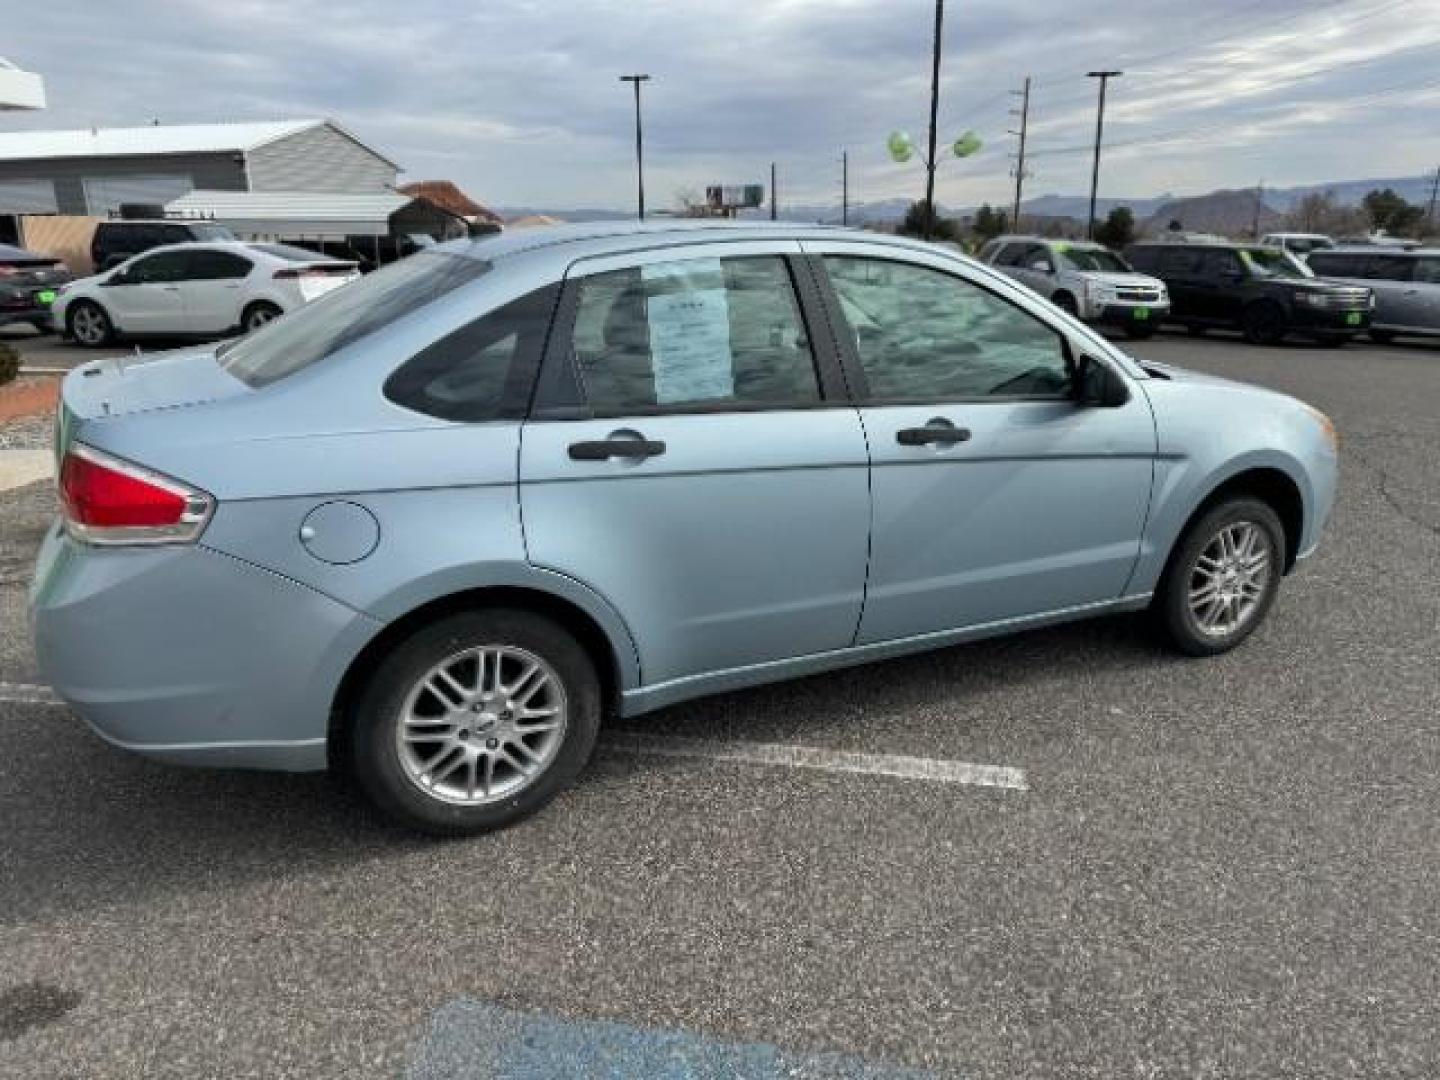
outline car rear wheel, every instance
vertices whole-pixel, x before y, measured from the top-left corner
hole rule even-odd
[[[274,304],[266,302],[258,302],[248,306],[245,310],[242,319],[242,328],[245,333],[249,333],[268,323],[283,314],[282,310]]]
[[[1170,641],[1179,651],[1194,656],[1212,656],[1231,650],[1247,638],[1265,618],[1275,600],[1284,566],[1285,533],[1278,517],[1268,505],[1254,498],[1240,497],[1224,501],[1207,512],[1187,530],[1176,547],[1156,596],[1154,609]]]
[[[81,346],[91,348],[102,347],[110,343],[114,337],[114,329],[107,313],[99,304],[86,300],[80,300],[70,306],[66,316],[66,324],[69,335]]]
[[[509,825],[540,809],[573,781],[592,753],[601,716],[601,691],[593,663],[575,638],[553,621],[526,611],[498,609],[455,614],[423,628],[394,648],[379,664],[351,716],[350,764],[363,790],[386,813],[412,828],[437,835],[470,835]]]
[[[1285,334],[1285,313],[1278,305],[1268,302],[1261,302],[1253,305],[1244,312],[1241,327],[1245,340],[1251,344],[1266,345],[1278,343]]]

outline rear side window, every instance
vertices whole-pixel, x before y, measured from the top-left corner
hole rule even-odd
[[[1133,268],[1140,271],[1153,271],[1156,264],[1157,248],[1133,246],[1126,250],[1126,257]]]
[[[419,254],[394,263],[342,288],[337,289],[217,351],[217,358],[222,367],[251,387],[260,388],[303,370],[438,298],[479,278],[490,269],[490,262],[439,252]]]
[[[1407,281],[1411,280],[1415,260],[1407,256],[1379,255],[1369,257],[1365,276],[1372,279],[1394,281]]]
[[[1223,277],[1241,275],[1244,271],[1240,259],[1234,252],[1227,249],[1211,250],[1203,252],[1201,264],[1201,273],[1208,277]]]
[[[189,271],[186,276],[189,280],[227,280],[244,278],[249,274],[253,266],[250,260],[230,252],[207,250],[201,250],[188,253]]]
[[[1158,263],[1158,271],[1163,276],[1190,276],[1200,273],[1202,252],[1193,248],[1171,247],[1163,250]]]
[[[786,264],[779,256],[698,259],[652,264],[589,276],[580,280],[573,341],[574,355],[586,402],[597,416],[716,408],[801,407],[821,399],[813,354]]]
[[[1364,256],[1318,252],[1309,256],[1308,265],[1317,275],[1356,278],[1362,278],[1366,276],[1364,272]]]
[[[421,351],[396,370],[384,384],[384,394],[398,405],[442,419],[469,422],[501,418],[507,388],[513,378],[522,380],[520,397],[528,396],[529,383],[538,367],[558,295],[558,286],[549,286],[520,297],[448,335]]]

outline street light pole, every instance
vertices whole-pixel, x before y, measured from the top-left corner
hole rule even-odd
[[[1101,147],[1107,84],[1109,79],[1124,74],[1118,70],[1088,71],[1087,77],[1100,79],[1092,178],[1086,236],[1093,241],[1094,233]]]
[[[770,162],[770,220],[773,221],[777,220],[776,162]]]
[[[849,203],[848,184],[848,151],[842,151],[842,226],[848,225],[848,207]]]
[[[940,68],[941,62],[944,0],[936,0],[933,45],[931,94],[928,139],[928,154],[926,160],[927,177],[923,239],[931,241],[935,216],[934,193]]]
[[[639,220],[645,220],[645,208],[643,174],[643,140],[641,116],[641,83],[650,80],[650,74],[620,75],[619,81],[633,83],[635,110],[635,138],[637,173],[637,214]]]

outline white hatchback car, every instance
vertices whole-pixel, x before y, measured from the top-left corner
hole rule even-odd
[[[131,258],[108,271],[70,283],[60,290],[50,312],[54,326],[83,346],[99,348],[123,336],[168,335],[216,336],[236,331],[247,332],[360,276],[357,265],[286,244],[259,242],[217,241],[161,246]]]

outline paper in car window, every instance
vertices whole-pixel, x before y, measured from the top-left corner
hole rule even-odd
[[[734,393],[729,307],[720,259],[705,259],[642,266],[642,277],[647,283],[647,316],[656,402],[662,404],[732,397]]]

